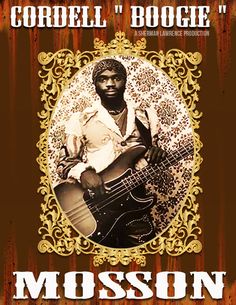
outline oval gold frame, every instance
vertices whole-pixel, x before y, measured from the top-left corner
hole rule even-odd
[[[67,49],[60,50],[55,53],[49,53],[41,52],[38,57],[39,62],[42,66],[39,76],[42,80],[40,87],[42,93],[41,100],[45,107],[38,115],[40,119],[40,126],[43,131],[37,144],[40,153],[37,159],[40,169],[43,173],[38,191],[44,196],[44,201],[41,205],[42,211],[40,217],[42,224],[38,231],[42,238],[38,245],[40,253],[55,252],[60,255],[67,256],[74,252],[78,254],[83,253],[93,255],[93,262],[96,267],[107,261],[112,265],[122,264],[127,266],[132,260],[144,267],[146,263],[146,254],[162,254],[166,251],[169,255],[177,256],[187,252],[201,252],[202,246],[197,236],[202,233],[198,223],[200,218],[196,197],[201,191],[199,178],[196,174],[199,170],[202,159],[199,153],[202,146],[199,135],[196,131],[199,127],[199,120],[202,114],[196,109],[196,103],[199,99],[197,92],[201,89],[197,81],[202,72],[197,68],[202,59],[201,53],[186,53],[177,49],[171,49],[166,53],[146,50],[146,40],[142,38],[133,44],[126,38],[124,32],[117,32],[114,39],[106,45],[102,40],[94,39],[94,51],[78,52],[74,53]],[[72,76],[85,65],[101,57],[115,55],[124,55],[140,57],[149,61],[164,71],[169,77],[180,93],[187,106],[193,129],[194,147],[194,164],[192,177],[187,198],[168,228],[165,232],[149,242],[135,248],[119,249],[110,248],[99,245],[76,233],[60,208],[58,204],[50,183],[47,160],[47,151],[48,131],[53,110],[63,90],[68,84]]]

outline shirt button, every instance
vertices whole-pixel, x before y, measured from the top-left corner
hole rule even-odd
[[[127,142],[126,141],[122,141],[121,144],[121,146],[126,146],[127,144]]]

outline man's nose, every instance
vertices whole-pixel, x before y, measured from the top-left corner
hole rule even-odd
[[[110,78],[108,78],[106,85],[110,87],[110,86],[114,86],[115,84],[114,79]]]

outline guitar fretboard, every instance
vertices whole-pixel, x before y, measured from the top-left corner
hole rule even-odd
[[[142,184],[146,183],[147,181],[151,180],[156,177],[156,176],[170,167],[176,164],[181,160],[194,153],[194,148],[192,144],[190,143],[189,145],[183,146],[179,149],[168,153],[167,157],[157,165],[148,165],[142,169],[138,171],[135,172],[122,180],[122,183],[128,191],[130,191]]]

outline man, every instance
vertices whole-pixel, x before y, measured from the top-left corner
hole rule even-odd
[[[118,61],[114,59],[104,59],[97,63],[94,68],[92,76],[96,91],[100,98],[101,102],[86,109],[81,113],[74,113],[66,125],[66,132],[67,138],[65,148],[65,153],[58,166],[58,172],[61,177],[72,181],[74,179],[80,182],[83,189],[92,191],[96,198],[102,198],[110,191],[99,173],[108,167],[114,160],[132,147],[139,145],[145,145],[147,148],[146,159],[140,158],[135,167],[139,169],[149,163],[157,163],[165,157],[165,152],[157,146],[157,128],[158,124],[156,114],[150,109],[144,111],[125,101],[124,97],[127,75],[125,67]],[[101,243],[107,246],[116,247],[130,247],[140,245],[154,238],[155,234],[149,212],[143,212],[139,213],[127,213],[117,224],[106,239]],[[140,186],[135,191],[139,198],[145,197],[145,190],[144,186]],[[129,200],[128,197],[124,200]]]

